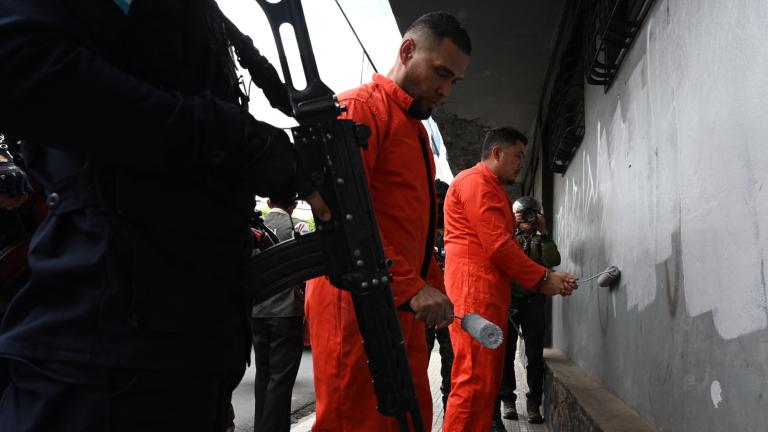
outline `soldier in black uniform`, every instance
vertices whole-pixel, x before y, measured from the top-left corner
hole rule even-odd
[[[0,431],[222,431],[228,422],[230,393],[241,377],[249,351],[248,313],[251,305],[238,288],[238,271],[251,256],[252,238],[248,224],[255,194],[265,196],[296,183],[296,159],[286,133],[249,116],[236,76],[224,19],[213,0],[3,0],[0,5],[0,128],[24,140],[23,153],[29,169],[45,188],[49,213],[33,237],[29,253],[30,279],[9,305],[0,328],[0,352],[12,380],[0,404]],[[262,72],[274,83],[263,88],[273,104],[286,109],[288,98],[273,68],[265,60]],[[315,193],[311,201],[326,218],[327,209]]]

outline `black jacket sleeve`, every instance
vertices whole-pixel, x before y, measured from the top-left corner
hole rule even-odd
[[[130,165],[136,168],[161,169],[171,164],[178,167],[203,165],[230,157],[239,150],[247,114],[234,104],[219,99],[206,92],[189,96],[151,85],[117,69],[90,46],[70,12],[60,0],[3,0],[0,4],[0,127],[15,135],[66,151],[83,152],[105,162]]]

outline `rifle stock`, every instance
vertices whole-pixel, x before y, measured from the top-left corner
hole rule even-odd
[[[310,234],[300,241],[294,240],[284,241],[260,253],[244,271],[244,278],[248,295],[254,304],[260,303],[282,291],[310,279],[327,274],[327,261],[321,248],[319,238],[314,234]]]

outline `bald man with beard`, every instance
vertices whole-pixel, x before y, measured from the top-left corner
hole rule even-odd
[[[348,108],[343,117],[370,126],[372,134],[362,155],[385,255],[391,260],[392,290],[410,364],[419,406],[427,432],[431,428],[432,406],[427,371],[426,327],[445,328],[453,318],[453,306],[445,294],[442,273],[433,255],[436,212],[434,185],[435,168],[427,133],[421,121],[428,118],[433,110],[448,97],[454,85],[463,78],[471,50],[468,34],[453,16],[442,13],[429,13],[416,20],[405,33],[394,65],[386,76],[375,74],[372,82],[339,95],[340,102]],[[376,399],[350,294],[334,287],[323,277],[308,283],[306,312],[310,325],[316,396],[316,422],[311,430],[318,432],[398,431],[398,426],[394,418],[384,416],[376,411]]]

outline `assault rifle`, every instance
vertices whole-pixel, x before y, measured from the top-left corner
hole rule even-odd
[[[260,302],[287,288],[312,278],[326,275],[334,286],[351,293],[378,404],[377,410],[384,415],[396,417],[402,431],[409,431],[407,416],[409,412],[415,431],[424,431],[390,283],[389,263],[384,254],[360,153],[360,148],[366,148],[371,132],[367,126],[337,118],[344,108],[340,106],[334,93],[320,80],[300,0],[284,0],[274,4],[264,0],[256,0],[266,13],[275,39],[290,101],[292,114],[299,124],[292,132],[301,167],[329,206],[333,216],[329,222],[323,222],[315,216],[316,231],[279,244],[262,252],[245,271],[249,294],[255,302]],[[254,74],[264,76],[263,60],[250,41],[228,22],[228,32],[241,65]],[[306,83],[305,89],[296,89],[287,63],[284,44],[279,29],[282,24],[290,24],[295,34]]]

